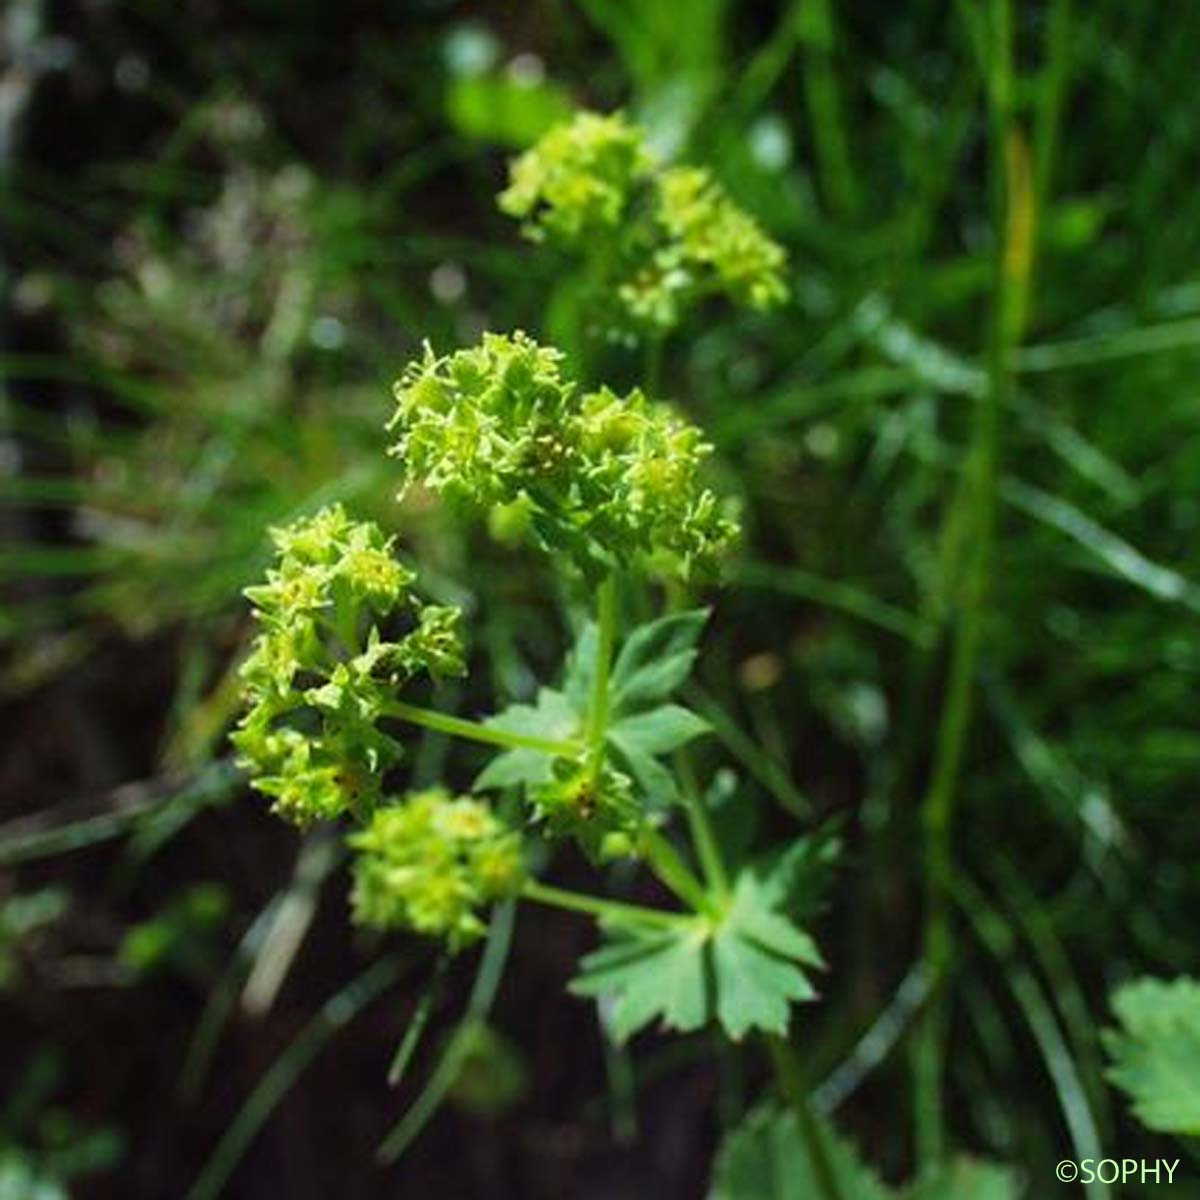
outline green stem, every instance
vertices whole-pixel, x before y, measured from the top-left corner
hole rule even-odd
[[[695,919],[686,914],[668,912],[648,907],[616,901],[559,888],[529,879],[523,886],[521,893],[523,899],[548,906],[591,915],[602,921],[607,920],[675,928]]]
[[[680,751],[674,758],[681,786],[681,792],[693,844],[708,888],[724,899],[729,895],[729,883],[726,868],[712,826],[706,806],[695,776],[691,761],[685,751]]]
[[[387,703],[383,711],[385,715],[437,732],[464,739],[509,749],[529,749],[559,757],[573,758],[579,754],[581,748],[578,743],[539,737],[503,729],[396,700]]]
[[[1012,122],[1013,77],[1011,0],[991,0],[988,60],[994,202],[999,231],[989,342],[988,387],[976,405],[962,502],[966,507],[972,554],[966,565],[961,605],[955,627],[948,683],[938,732],[932,778],[921,807],[926,863],[924,959],[933,989],[913,1047],[914,1100],[918,1158],[922,1167],[931,1167],[945,1156],[943,1096],[948,1022],[945,987],[952,956],[951,903],[953,822],[974,699],[976,670],[987,608],[994,538],[999,448],[999,415],[1012,390],[1013,351],[1021,331],[1032,256],[1032,181],[1024,146]]]
[[[686,864],[672,843],[656,830],[646,827],[639,836],[639,849],[646,862],[661,881],[681,900],[699,913],[711,914],[714,909],[714,901],[699,880]]]
[[[597,598],[597,614],[598,630],[596,656],[587,724],[588,767],[593,779],[597,778],[603,765],[608,725],[609,703],[609,684],[616,625],[616,597],[613,577],[609,576],[599,586]]]
[[[766,1041],[779,1090],[792,1111],[808,1153],[821,1200],[847,1200],[843,1195],[830,1152],[830,1145],[812,1107],[798,1070],[789,1044],[779,1036],[768,1036]]]

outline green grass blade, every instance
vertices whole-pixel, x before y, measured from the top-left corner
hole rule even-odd
[[[399,977],[400,967],[394,958],[384,958],[374,964],[329,999],[261,1078],[218,1143],[187,1195],[187,1200],[216,1200],[256,1136],[279,1103],[328,1042]]]
[[[750,561],[738,565],[736,572],[736,582],[745,587],[768,590],[810,601],[852,616],[920,646],[928,646],[934,631],[915,615],[885,601],[879,600],[869,592],[845,581],[829,579],[795,567],[786,567],[763,562]]]
[[[418,1136],[442,1105],[457,1079],[477,1028],[489,1011],[507,961],[515,917],[515,902],[507,901],[494,910],[488,939],[464,1016],[453,1033],[442,1056],[418,1097],[381,1143],[376,1156],[385,1163],[393,1163]]]

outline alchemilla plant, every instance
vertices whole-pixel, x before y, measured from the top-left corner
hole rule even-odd
[[[581,994],[613,997],[614,1030],[623,1037],[656,1020],[685,1031],[715,1020],[735,1039],[756,1028],[782,1034],[792,1004],[815,995],[809,976],[821,961],[811,937],[780,910],[781,882],[748,870],[730,878],[698,790],[678,780],[670,758],[708,730],[704,720],[674,698],[693,665],[706,616],[702,609],[671,612],[618,638],[620,592],[651,576],[680,583],[714,577],[739,531],[732,507],[703,480],[710,447],[698,429],[670,407],[641,394],[585,389],[566,376],[561,354],[517,333],[485,336],[480,346],[441,357],[429,350],[401,374],[390,429],[403,487],[420,485],[529,537],[569,579],[595,588],[596,606],[553,685],[541,686],[533,699],[472,720],[422,705],[411,697],[423,680],[464,673],[460,612],[421,601],[415,570],[398,561],[391,538],[335,506],[274,532],[278,560],[263,585],[247,590],[262,629],[242,672],[249,707],[234,738],[255,783],[282,817],[301,824],[348,817],[360,827],[347,838],[354,857],[353,915],[364,924],[436,937],[458,951],[483,934],[488,906],[513,896],[590,913],[607,938],[572,986]],[[676,909],[643,908],[607,896],[564,893],[531,873],[532,843],[567,839],[594,861],[636,858],[661,879],[680,901]],[[406,795],[392,790],[405,752],[405,729],[417,725],[496,749],[463,796],[441,787]],[[667,832],[679,807],[691,832],[693,862]]]
[[[710,726],[679,698],[698,657],[708,613],[680,599],[715,584],[740,535],[735,502],[714,487],[704,432],[660,396],[653,380],[625,392],[574,375],[565,354],[521,332],[485,334],[477,346],[442,354],[429,346],[398,375],[386,449],[396,462],[397,492],[423,488],[465,518],[483,519],[506,544],[524,539],[563,577],[563,593],[589,600],[558,671],[521,700],[468,716],[439,707],[437,681],[468,672],[470,628],[459,609],[428,603],[421,594],[420,565],[405,561],[393,538],[335,505],[272,532],[277,555],[264,583],[246,590],[260,628],[242,672],[246,709],[233,739],[252,782],[282,818],[299,825],[341,821],[351,858],[353,920],[367,927],[435,939],[451,955],[489,935],[489,913],[518,901],[564,908],[598,925],[598,944],[583,960],[570,991],[600,1001],[604,1027],[619,1042],[652,1025],[686,1034],[710,1026],[732,1041],[765,1036],[788,1106],[762,1106],[727,1142],[718,1163],[714,1195],[760,1199],[754,1180],[764,1157],[784,1157],[822,1200],[851,1200],[888,1191],[807,1107],[788,1037],[797,1007],[814,999],[823,958],[806,928],[836,845],[827,837],[802,838],[756,855],[721,844],[713,811],[727,789],[700,780],[688,753]],[[574,260],[590,332],[655,347],[709,296],[761,310],[786,299],[785,254],[703,169],[659,163],[641,131],[620,116],[579,115],[517,159],[500,203],[536,241],[552,243]],[[409,746],[423,730],[475,745],[438,786],[407,790]],[[923,1179],[921,1196],[1010,1195],[1004,1173],[968,1164],[946,1185]],[[650,907],[609,891],[617,859],[654,874],[670,901]],[[567,890],[551,882],[557,849],[572,845],[597,868],[592,891]],[[658,615],[631,628],[622,615],[655,596],[671,598]]]

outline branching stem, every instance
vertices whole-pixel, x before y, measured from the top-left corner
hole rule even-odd
[[[685,752],[681,751],[676,757],[675,762],[683,804],[687,815],[692,842],[708,889],[723,899],[729,895],[728,876],[707,809],[690,761]]]
[[[681,900],[699,913],[712,914],[715,908],[714,899],[684,861],[675,847],[664,835],[651,828],[645,828],[639,836],[638,848],[647,863],[662,882]]]
[[[669,912],[649,907],[611,900],[584,893],[563,889],[534,880],[524,883],[521,894],[523,899],[549,906],[590,915],[598,919],[673,928],[692,922],[695,918],[687,914]]]
[[[386,715],[427,729],[454,737],[509,749],[529,749],[556,756],[572,758],[578,756],[582,748],[578,743],[545,738],[504,729],[393,699],[383,709]]]

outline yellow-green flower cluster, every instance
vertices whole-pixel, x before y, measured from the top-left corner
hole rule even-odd
[[[618,567],[646,566],[659,573],[683,577],[712,568],[739,531],[727,508],[701,481],[701,468],[712,449],[699,430],[666,405],[651,402],[637,389],[623,398],[606,388],[584,393],[561,374],[561,355],[518,332],[510,336],[487,334],[479,346],[439,358],[428,347],[423,358],[410,364],[394,388],[398,407],[389,427],[398,437],[390,451],[402,460],[407,481],[425,485],[450,498],[525,523],[541,547],[572,559],[587,575],[598,576]]]
[[[501,211],[525,221],[523,229],[534,241],[548,237],[572,244],[614,230],[623,222],[637,184],[649,174],[653,163],[640,131],[628,124],[620,114],[603,115],[582,111],[572,122],[555,126],[547,132],[534,148],[512,162],[509,186],[497,197]]]
[[[581,111],[570,123],[556,127],[510,165],[510,186],[498,197],[501,210],[520,219],[526,236],[555,243],[584,257],[606,331],[617,336],[640,333],[659,336],[678,325],[688,309],[707,296],[721,294],[750,309],[766,310],[786,300],[786,255],[751,216],[736,205],[706,169],[688,166],[663,167],[654,160],[641,131],[618,114],[604,116]]]
[[[756,221],[731,201],[706,169],[682,166],[663,170],[658,177],[658,223],[666,235],[649,260],[619,291],[626,308],[644,324],[666,330],[679,322],[683,308],[701,296],[721,291],[739,304],[755,310],[767,310],[788,298],[783,273],[787,259],[781,247],[765,235]]]
[[[278,553],[265,584],[246,589],[261,628],[240,674],[247,708],[233,739],[255,788],[272,798],[277,813],[299,823],[333,818],[348,810],[366,814],[379,802],[382,773],[400,757],[400,745],[377,726],[396,690],[417,673],[458,674],[464,669],[457,630],[458,610],[422,604],[410,590],[415,577],[392,555],[392,542],[372,523],[354,521],[337,505],[272,532]]]
[[[519,835],[507,827],[484,802],[466,797],[453,797],[445,789],[435,788],[410,795],[401,802],[377,808],[365,828],[347,839],[356,852],[352,901],[356,921],[381,929],[408,929],[424,935],[444,938],[454,950],[477,938],[485,928],[477,910],[519,891],[524,876]]]

